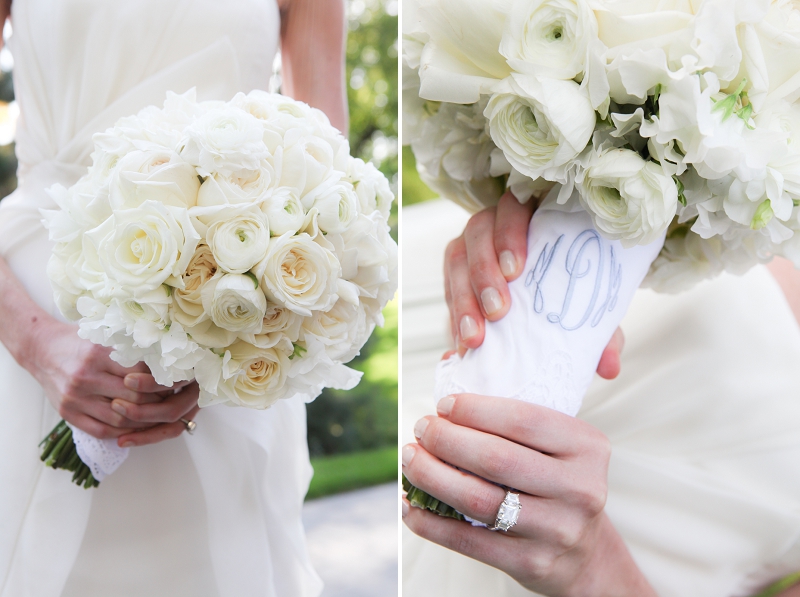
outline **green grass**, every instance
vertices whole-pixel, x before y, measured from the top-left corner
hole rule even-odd
[[[314,474],[306,499],[312,499],[387,482],[398,481],[398,451],[396,446],[388,448],[338,455],[313,458],[311,462],[314,469]]]

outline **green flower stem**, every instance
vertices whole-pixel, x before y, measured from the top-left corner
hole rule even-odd
[[[73,473],[72,482],[87,489],[99,486],[99,482],[93,476],[88,466],[80,459],[73,440],[72,431],[62,419],[56,426],[38,445],[42,448],[40,459],[49,467],[56,469],[63,469]]]
[[[465,520],[463,515],[450,506],[412,485],[403,474],[402,480],[404,489],[407,493],[407,498],[410,504],[413,506],[431,511],[441,516],[453,518],[461,521]]]

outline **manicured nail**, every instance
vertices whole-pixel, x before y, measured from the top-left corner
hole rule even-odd
[[[402,509],[402,517],[405,518],[409,512],[409,504],[404,498],[402,501],[401,499]]]
[[[140,382],[138,376],[134,375],[127,375],[124,379],[124,385],[129,389],[134,390],[138,390]]]
[[[451,395],[443,398],[438,402],[437,409],[437,413],[442,416],[448,416],[451,412],[455,401],[455,397]]]
[[[403,466],[408,466],[414,458],[416,451],[414,447],[410,445],[405,445],[402,450],[402,462]]]
[[[462,341],[467,340],[475,336],[478,332],[478,328],[477,324],[471,316],[467,315],[461,319],[460,326],[460,333]]]
[[[130,448],[135,446],[135,443],[131,441],[126,441],[120,446],[123,448]]]
[[[112,410],[123,416],[127,416],[127,412],[125,407],[119,403],[115,402],[112,402],[111,405]]]
[[[481,293],[481,300],[485,311],[487,315],[493,315],[501,310],[503,306],[502,298],[498,290],[492,287],[486,287]]]
[[[517,263],[515,256],[510,250],[505,250],[500,253],[499,260],[500,268],[503,275],[507,278],[511,277],[516,273]]]
[[[420,439],[424,433],[426,429],[429,424],[429,420],[426,418],[421,418],[415,425],[414,430],[415,438]]]

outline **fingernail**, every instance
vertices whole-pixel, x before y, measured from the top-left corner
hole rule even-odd
[[[414,458],[416,452],[414,447],[410,445],[405,445],[402,450],[402,462],[403,466],[408,466]]]
[[[409,505],[407,501],[405,500],[401,500],[402,508],[402,518],[405,518],[409,512]]]
[[[469,339],[477,335],[478,331],[477,323],[475,321],[471,316],[467,315],[462,318],[460,324],[460,333],[462,341]]]
[[[503,275],[507,278],[512,276],[516,273],[517,263],[515,256],[510,250],[505,250],[500,253],[499,260],[500,268]]]
[[[131,441],[126,441],[120,446],[123,448],[127,448],[134,447],[135,445],[135,443]]]
[[[500,311],[504,305],[499,291],[492,287],[486,287],[481,294],[481,300],[485,311],[488,315],[492,315]]]
[[[442,416],[447,416],[451,413],[455,400],[455,396],[446,396],[439,401],[437,407],[437,413]]]
[[[112,410],[123,416],[126,416],[127,414],[125,407],[119,403],[115,402],[112,402],[111,405]]]
[[[124,384],[128,389],[135,390],[139,390],[139,381],[138,376],[131,375],[127,375],[124,379]]]
[[[414,431],[415,437],[420,440],[429,424],[428,418],[422,418],[415,424]]]

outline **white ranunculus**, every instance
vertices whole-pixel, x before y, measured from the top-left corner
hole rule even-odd
[[[264,160],[259,168],[252,170],[241,170],[227,177],[219,175],[207,177],[200,188],[197,200],[197,205],[205,207],[226,204],[252,203],[262,200],[270,191],[275,180],[275,175],[273,167],[268,161]]]
[[[267,305],[265,296],[253,275],[231,274],[218,274],[202,288],[201,295],[204,308],[210,316],[215,325],[225,330],[240,333],[257,333],[261,328]]]
[[[339,180],[335,177],[331,177],[305,195],[302,200],[303,206],[307,211],[314,207],[318,212],[318,224],[321,230],[326,233],[340,233],[347,229],[358,216],[359,212],[359,201],[352,184],[344,180]]]
[[[257,204],[232,207],[221,210],[213,216],[204,219],[208,227],[206,234],[206,241],[214,256],[216,262],[223,271],[236,274],[242,274],[248,271],[265,257],[270,239],[270,231],[267,217]]]
[[[377,209],[384,218],[388,218],[394,196],[387,179],[371,162],[365,162],[358,158],[354,158],[350,161],[347,173],[347,179],[352,183],[359,201],[360,213],[368,214]]]
[[[493,95],[486,108],[485,114],[489,121],[489,130],[494,143],[501,149],[512,166],[521,173],[534,179],[541,177],[551,181],[564,182],[565,168],[587,145],[595,128],[595,113],[586,96],[575,82],[535,78],[530,76],[514,75],[510,80],[510,92]]]
[[[335,303],[338,297],[336,290],[341,271],[340,263],[334,254],[317,243],[306,233],[295,235],[288,233],[271,240],[266,258],[254,269],[268,298],[298,314],[309,317],[312,311],[325,311]]]
[[[146,292],[157,288],[164,283],[180,288],[183,284],[181,277],[194,253],[200,238],[193,226],[186,209],[165,205],[156,201],[146,201],[137,208],[117,211],[105,222],[86,234],[97,249],[97,255],[112,287],[126,288],[128,292]]]
[[[218,266],[208,245],[202,243],[197,248],[182,277],[184,288],[177,288],[173,290],[173,307],[172,318],[179,322],[186,328],[192,327],[209,318],[208,314],[203,307],[201,293],[204,287],[217,273]]]
[[[291,362],[288,355],[280,349],[270,348],[260,348],[245,342],[240,341],[233,344],[220,358],[203,361],[204,366],[197,369],[197,379],[201,387],[200,397],[198,404],[202,407],[225,402],[250,408],[267,409],[279,399],[286,397],[286,381]]]
[[[583,72],[590,43],[597,37],[597,22],[587,0],[516,0],[510,9],[499,50],[516,72],[565,80],[574,78]]]
[[[288,187],[277,187],[261,204],[261,209],[266,213],[272,235],[279,236],[288,233],[295,234],[302,228],[306,215],[303,205],[295,189]]]
[[[136,208],[147,200],[154,200],[165,204],[188,208],[196,206],[200,183],[195,168],[173,152],[164,150],[134,151],[122,157],[114,168],[110,182],[110,204],[114,210]]]
[[[217,174],[224,176],[230,176],[244,169],[249,170],[257,170],[262,160],[270,156],[264,141],[264,128],[260,121],[240,108],[225,106],[202,115],[188,127],[186,145],[181,153],[184,159],[197,166],[201,175],[206,176]]]
[[[623,246],[630,247],[638,244],[645,245],[658,240],[664,233],[676,214],[678,203],[677,188],[673,179],[665,174],[659,165],[642,159],[637,153],[626,149],[612,149],[602,153],[593,155],[579,188],[581,201],[591,216],[596,227],[608,238],[621,240]]]

